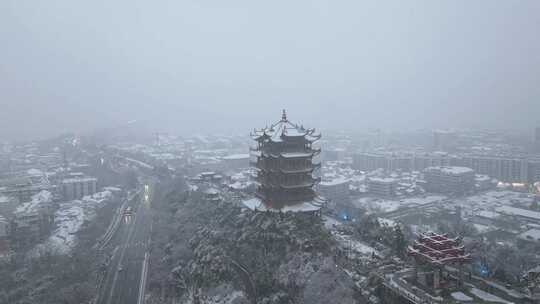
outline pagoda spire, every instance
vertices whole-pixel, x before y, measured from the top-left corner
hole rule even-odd
[[[282,119],[280,119],[284,122],[288,121],[287,120],[286,110],[284,108],[282,111]]]

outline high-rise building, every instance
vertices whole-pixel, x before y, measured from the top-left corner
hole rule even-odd
[[[93,177],[74,177],[70,178],[67,178],[62,181],[61,189],[64,200],[70,200],[81,199],[82,197],[96,193],[97,185],[97,179]]]
[[[410,171],[415,170],[420,171],[428,167],[435,166],[448,166],[457,164],[456,158],[446,153],[441,152],[429,153],[420,153],[416,154],[410,153],[376,152],[378,153],[358,153],[353,155],[353,167],[358,170],[367,171],[371,171],[381,169],[388,171],[394,171],[398,170],[405,171]]]
[[[381,169],[388,171],[393,171],[397,170],[408,171],[414,170],[421,171],[429,167],[440,166],[458,166],[472,168],[476,173],[487,175],[500,181],[507,182],[533,183],[540,180],[540,158],[531,156],[525,157],[519,157],[480,155],[470,154],[454,155],[443,152],[407,154],[376,152],[378,153],[357,153],[353,155],[353,167],[358,170],[367,171],[371,171]]]
[[[455,150],[457,142],[457,135],[455,132],[451,131],[439,130],[435,130],[433,133],[433,149],[436,151],[451,151]]]
[[[536,153],[540,153],[540,127],[536,127],[535,132],[534,143],[535,151]]]
[[[281,120],[264,129],[256,130],[251,135],[257,144],[256,148],[251,148],[251,152],[256,158],[253,164],[257,171],[256,181],[257,183],[256,198],[245,202],[246,206],[255,209],[282,209],[294,211],[318,211],[326,201],[315,192],[314,187],[321,179],[313,177],[313,171],[320,167],[320,163],[315,164],[312,158],[320,153],[320,149],[313,148],[312,144],[320,138],[320,134],[316,134],[314,129],[307,129],[288,120],[284,110]]]
[[[540,182],[540,159],[530,159],[528,163],[528,180],[531,184],[532,183]]]
[[[485,174],[493,178],[506,182],[527,182],[529,179],[529,160],[525,158],[514,158],[491,156],[483,156],[470,155],[466,156],[462,156],[459,162],[459,165],[471,168],[478,174]]]

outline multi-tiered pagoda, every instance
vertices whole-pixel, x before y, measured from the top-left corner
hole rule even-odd
[[[311,145],[322,136],[315,133],[315,129],[307,129],[300,125],[289,122],[284,109],[281,120],[266,128],[254,131],[251,135],[258,145],[251,149],[252,162],[257,172],[256,181],[258,185],[255,198],[246,202],[247,206],[253,209],[262,210],[303,211],[316,211],[320,209],[325,200],[317,195],[313,188],[321,179],[313,177],[313,170],[320,168],[320,163],[313,163],[313,157],[320,153],[320,149],[314,149]]]

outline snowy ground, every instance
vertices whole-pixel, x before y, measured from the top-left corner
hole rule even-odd
[[[495,211],[496,208],[504,206],[511,206],[521,208],[528,208],[534,200],[533,196],[525,193],[510,191],[496,191],[494,190],[459,199],[447,200],[447,197],[440,195],[427,195],[411,197],[400,199],[385,199],[373,197],[363,197],[353,201],[352,204],[358,208],[364,208],[371,212],[379,213],[382,212],[392,212],[402,208],[419,206],[441,202],[445,201],[451,204],[461,205],[464,216],[468,217],[473,216],[483,211]]]
[[[490,191],[472,196],[471,196],[461,200],[456,200],[456,203],[461,205],[463,214],[467,216],[472,216],[480,213],[484,211],[494,211],[496,208],[504,206],[512,206],[520,208],[528,208],[534,200],[533,196],[529,194],[519,192],[507,191]]]
[[[325,215],[323,215],[323,222],[326,228],[330,230],[335,227],[336,227],[343,224],[342,223],[335,219]]]
[[[345,235],[340,233],[336,231],[331,231],[334,238],[339,244],[343,248],[351,252],[351,253],[355,253],[361,256],[370,257],[372,254],[379,255],[379,252],[374,248],[359,241],[354,239],[349,235]]]
[[[380,225],[386,225],[390,227],[393,227],[397,225],[397,222],[391,219],[383,218],[378,218],[378,221]]]
[[[453,298],[458,301],[463,302],[469,302],[473,300],[474,299],[461,292],[454,292],[452,293],[451,294],[452,298]]]
[[[481,233],[486,233],[490,231],[495,230],[496,228],[492,226],[483,225],[481,224],[475,224],[477,223],[473,224],[473,225],[478,232]]]
[[[38,255],[45,250],[52,250],[53,253],[68,254],[76,243],[77,239],[76,233],[81,229],[85,221],[91,221],[96,215],[97,210],[112,199],[112,193],[109,191],[102,191],[90,196],[87,196],[82,199],[61,203],[59,208],[55,214],[55,224],[56,228],[47,240],[43,243],[38,245],[31,253],[31,255]]]

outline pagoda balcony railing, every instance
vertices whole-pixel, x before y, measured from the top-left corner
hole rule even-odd
[[[279,157],[283,154],[305,154],[310,156],[310,157],[319,155],[322,149],[318,148],[306,148],[300,147],[302,148],[290,149],[278,149],[250,148],[251,153],[254,154],[261,154],[272,157]]]
[[[310,181],[305,181],[301,183],[281,183],[280,186],[281,187],[285,189],[289,189],[304,188],[313,187],[317,182],[315,179]]]
[[[302,164],[295,165],[274,163],[268,162],[268,163],[260,159],[256,161],[254,160],[250,160],[250,165],[259,169],[267,171],[287,173],[295,173],[310,172],[317,169],[320,169],[322,163],[312,163],[310,160]]]
[[[279,171],[283,173],[289,174],[302,173],[308,173],[312,172],[315,168],[312,166],[302,166],[304,167],[288,168],[280,168]]]
[[[264,201],[266,200],[280,202],[302,201],[310,201],[314,200],[316,196],[313,192],[313,194],[306,194],[284,195],[278,195],[266,194],[263,192],[256,192],[256,196],[262,200]]]
[[[255,178],[255,181],[259,184],[268,187],[291,189],[298,188],[306,188],[311,187],[320,182],[322,178],[314,178],[310,176],[306,178],[301,179],[283,180],[278,179],[269,177],[264,175],[260,175]]]

